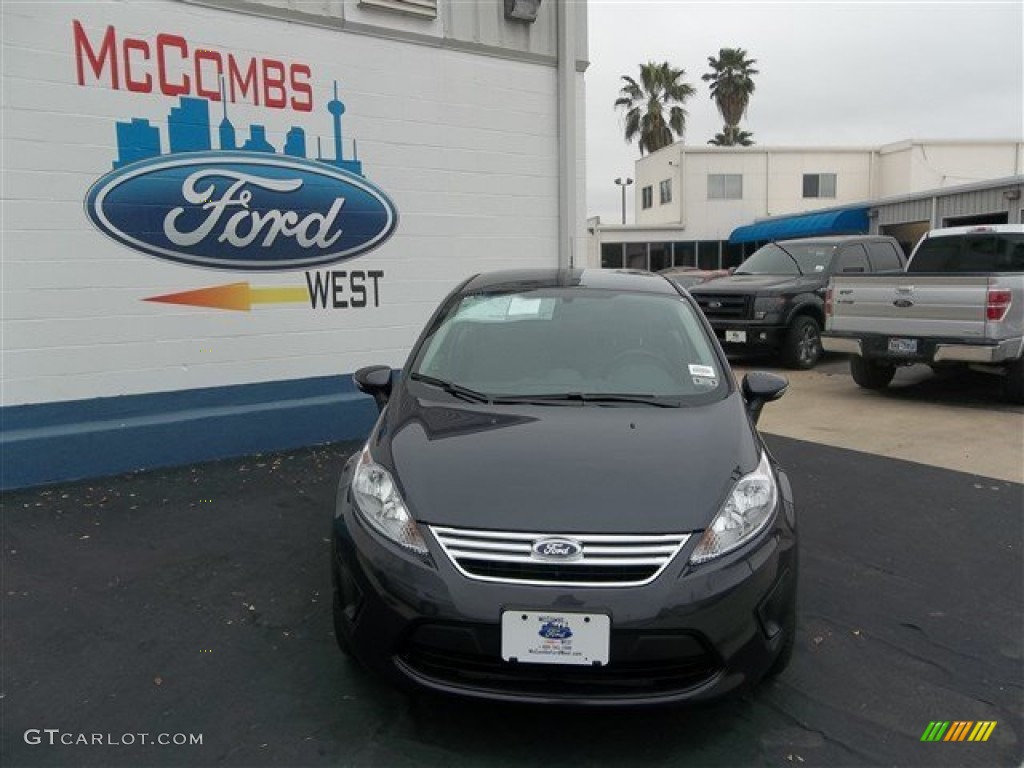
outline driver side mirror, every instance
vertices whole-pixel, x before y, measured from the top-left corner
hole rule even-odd
[[[780,399],[788,389],[789,383],[785,377],[766,372],[754,371],[744,376],[742,383],[742,392],[748,412],[753,422],[757,423],[765,404]]]
[[[378,365],[361,368],[353,374],[353,380],[359,390],[373,397],[379,411],[382,411],[388,400],[392,389],[391,368],[383,365]]]

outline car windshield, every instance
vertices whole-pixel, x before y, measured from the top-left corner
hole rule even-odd
[[[627,402],[680,405],[717,399],[727,394],[726,378],[697,311],[681,296],[603,291],[576,287],[465,295],[451,304],[420,346],[410,371],[411,378],[458,396],[469,393],[482,398],[547,398],[549,402]]]
[[[759,249],[740,265],[734,274],[769,275],[787,275],[812,274],[825,272],[830,265],[834,250],[834,245],[819,243],[792,243],[788,242],[782,245],[771,243]]]

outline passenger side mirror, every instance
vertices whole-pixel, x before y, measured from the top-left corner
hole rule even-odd
[[[379,411],[383,410],[389,398],[392,389],[391,368],[383,365],[378,365],[361,368],[353,374],[353,379],[358,389],[367,394],[371,395],[374,399]]]
[[[767,403],[780,399],[788,389],[789,383],[785,377],[766,372],[754,371],[744,376],[742,383],[742,392],[749,415],[755,424],[758,422],[763,406]]]

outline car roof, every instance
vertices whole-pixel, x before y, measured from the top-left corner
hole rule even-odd
[[[665,277],[644,271],[620,269],[571,269],[539,268],[537,269],[508,270],[477,274],[462,286],[461,293],[524,291],[546,288],[577,288],[672,295],[678,295],[677,289]]]
[[[1020,234],[1024,232],[1024,224],[985,224],[981,225],[974,225],[951,227],[934,229],[926,233],[928,238],[963,235],[965,234],[1012,233]]]
[[[851,241],[859,241],[882,240],[889,241],[893,239],[889,236],[883,235],[865,235],[842,235],[787,239],[774,241],[779,243],[788,244],[814,243],[833,244],[839,244]]]

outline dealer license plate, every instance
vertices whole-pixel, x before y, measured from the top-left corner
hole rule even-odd
[[[564,613],[546,611],[503,611],[501,621],[501,646],[502,658],[507,661],[571,665],[604,665],[609,662],[610,616],[603,614]]]
[[[725,330],[725,338],[726,342],[737,343],[746,343],[747,337],[746,331],[740,330]]]
[[[890,338],[888,342],[888,351],[893,354],[916,354],[918,349],[918,343],[917,339],[899,338]]]

